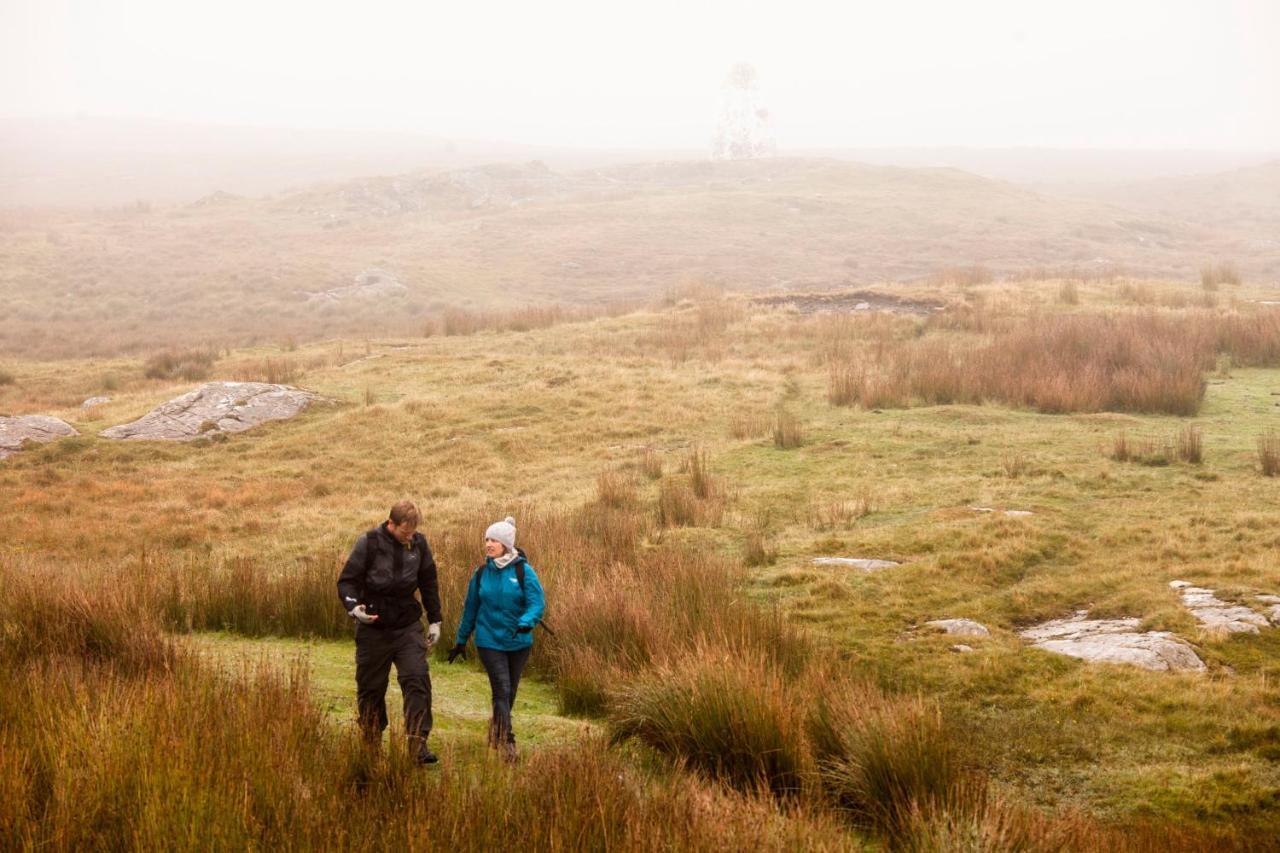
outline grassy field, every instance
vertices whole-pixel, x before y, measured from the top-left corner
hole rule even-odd
[[[95,431],[142,414],[192,384],[145,377],[141,360],[13,361],[0,408],[67,417],[85,434],[24,452],[0,465],[0,559],[15,577],[75,571],[107,578],[153,603],[171,629],[190,630],[201,660],[265,653],[309,658],[314,700],[339,722],[351,717],[350,646],[329,585],[354,538],[403,495],[418,500],[445,574],[446,646],[484,524],[509,512],[546,583],[556,638],[543,637],[516,717],[531,753],[592,739],[603,724],[619,743],[621,760],[649,767],[662,754],[735,790],[763,781],[783,800],[833,804],[854,828],[838,844],[859,845],[868,836],[916,850],[971,831],[991,842],[971,849],[1020,849],[992,826],[1016,825],[1031,849],[1264,849],[1280,828],[1280,633],[1216,636],[1200,631],[1167,581],[1185,579],[1215,589],[1225,599],[1280,592],[1280,539],[1271,512],[1280,482],[1259,472],[1258,439],[1280,423],[1280,360],[1220,331],[1241,316],[1271,322],[1275,312],[1252,302],[1266,293],[1237,287],[1206,300],[1198,285],[1138,281],[1079,281],[1071,300],[1060,281],[947,285],[920,288],[950,306],[936,317],[805,316],[704,290],[667,307],[526,331],[306,344],[219,352],[211,374],[233,378],[267,359],[289,359],[296,383],[334,399],[292,421],[184,445],[110,442]],[[832,405],[835,368],[854,362],[889,382],[897,354],[938,340],[954,346],[951,370],[992,370],[968,356],[1063,316],[1155,318],[1193,342],[1202,379],[1191,416],[1134,411],[1043,412],[998,402],[931,404],[906,390],[902,405]],[[889,732],[894,717],[919,721],[931,773],[978,774],[987,793],[974,808],[950,793],[874,811],[867,780],[829,756],[867,744],[834,744],[816,708],[877,707],[839,730]],[[1100,616],[1139,616],[1146,628],[1176,631],[1207,661],[1205,675],[1155,673],[1087,663],[1026,648],[1018,628],[1085,608]],[[473,669],[433,664],[441,735],[447,744],[479,739],[484,678]],[[1193,424],[1203,437],[1203,461],[1112,458],[1118,435],[1159,448]],[[766,752],[770,736],[792,764],[734,764],[730,740],[712,757],[692,746],[727,736],[760,737],[743,757]],[[949,651],[954,639],[929,632],[926,620],[965,616],[991,627],[969,655]],[[877,573],[813,565],[814,556],[878,557],[903,564]],[[112,403],[80,411],[78,403],[112,377]],[[731,722],[741,709],[716,705],[715,696],[743,695],[750,719]],[[974,512],[971,507],[1030,510],[1026,518]],[[1183,362],[1157,359],[1154,370],[1184,370]],[[694,707],[685,717],[665,720],[662,709]],[[826,686],[857,681],[841,699]],[[822,814],[804,832],[828,833]]]
[[[341,336],[357,340],[419,334],[458,309],[648,301],[689,280],[713,280],[738,290],[824,289],[846,283],[921,281],[958,267],[990,278],[1048,269],[1088,277],[1156,275],[1194,282],[1204,264],[1229,263],[1246,282],[1274,286],[1279,271],[1265,231],[1250,220],[1198,222],[1181,208],[1133,211],[1117,204],[1057,197],[950,169],[905,169],[801,158],[730,163],[670,162],[557,172],[535,163],[364,179],[257,198],[217,195],[189,205],[129,207],[97,211],[0,211],[0,295],[8,309],[0,318],[0,355],[50,357],[132,355],[195,342],[234,347]],[[376,268],[405,287],[384,298],[317,298],[323,292],[351,285],[358,274]],[[1215,203],[1231,207],[1236,196],[1226,194]]]

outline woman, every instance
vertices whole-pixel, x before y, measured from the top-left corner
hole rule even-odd
[[[465,655],[466,644],[474,629],[477,652],[488,675],[491,687],[493,712],[489,730],[489,746],[500,749],[505,760],[513,763],[517,757],[511,712],[522,671],[531,653],[533,628],[540,622],[545,606],[543,591],[536,573],[516,544],[515,519],[508,517],[486,529],[484,547],[486,562],[476,570],[471,578],[454,646],[447,656],[450,663]]]

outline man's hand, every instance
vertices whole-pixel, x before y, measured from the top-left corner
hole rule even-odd
[[[519,625],[516,630],[516,634],[526,634],[532,632],[534,626],[528,625]]]
[[[371,614],[367,613],[365,604],[357,604],[350,612],[350,616],[363,624],[371,624],[377,621],[378,617],[376,614]]]
[[[466,658],[466,648],[465,644],[457,644],[447,653],[447,662],[451,664],[460,657],[464,659]]]
[[[433,647],[439,640],[441,632],[441,623],[430,623],[427,630],[426,640],[428,648]]]

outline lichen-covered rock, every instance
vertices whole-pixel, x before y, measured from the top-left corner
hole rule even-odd
[[[975,621],[962,618],[932,620],[925,624],[939,629],[949,635],[983,637],[991,636],[987,627]]]
[[[23,416],[0,416],[0,461],[20,451],[26,442],[45,443],[61,438],[78,435],[77,431],[64,421],[54,417],[39,415],[27,415]]]
[[[813,559],[814,565],[842,566],[861,569],[868,572],[881,570],[898,566],[899,562],[888,560],[864,558],[832,557],[818,557]]]
[[[131,440],[161,440],[186,441],[213,434],[239,432],[265,422],[293,417],[321,398],[314,393],[285,385],[250,382],[211,382],[161,405],[136,421],[103,430],[100,434],[105,438]]]
[[[1232,605],[1217,598],[1212,590],[1191,585],[1188,581],[1170,581],[1170,587],[1179,591],[1183,604],[1206,630],[1232,633],[1259,633],[1260,628],[1269,627],[1267,618],[1251,609],[1241,605]]]
[[[1138,618],[1088,620],[1086,611],[1080,611],[1070,618],[1050,621],[1024,630],[1019,634],[1036,648],[1089,661],[1132,665],[1155,671],[1182,671],[1203,672],[1207,667],[1191,647],[1168,632],[1140,632]]]

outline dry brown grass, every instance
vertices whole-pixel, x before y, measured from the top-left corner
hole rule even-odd
[[[1045,413],[1124,411],[1192,415],[1198,410],[1204,391],[1204,374],[1224,352],[1237,363],[1260,366],[1280,364],[1280,312],[1241,315],[1195,312],[1178,314],[1066,315],[1030,318],[982,343],[962,343],[940,338],[907,339],[873,359],[865,358],[831,368],[827,399],[838,405],[859,405],[865,408],[900,406],[915,400],[928,405],[993,401],[1034,408]]]

